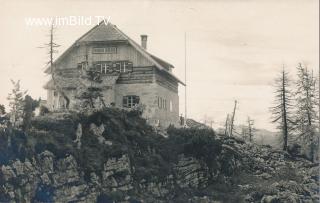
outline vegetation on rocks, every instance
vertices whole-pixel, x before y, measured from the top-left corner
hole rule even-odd
[[[202,201],[211,202],[215,201],[226,202],[268,202],[270,198],[277,199],[296,198],[297,202],[302,201],[313,201],[319,193],[314,190],[318,176],[314,172],[315,165],[302,158],[296,158],[285,152],[272,150],[268,147],[260,147],[237,138],[216,135],[212,129],[206,128],[186,128],[178,129],[170,126],[165,133],[157,131],[147,124],[138,111],[129,112],[111,108],[86,113],[50,113],[33,118],[29,128],[25,131],[9,128],[0,129],[0,202],[13,201],[64,202],[72,201],[85,202],[109,202],[116,201],[139,202],[143,200],[147,202],[197,202]]]

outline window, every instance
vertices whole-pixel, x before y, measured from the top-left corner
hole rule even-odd
[[[82,70],[87,70],[87,67],[86,62],[80,62],[82,63],[78,63],[77,67],[78,69],[84,71]]]
[[[117,48],[115,47],[94,47],[93,49],[93,53],[96,54],[102,54],[104,53],[109,54],[113,54],[117,53]]]
[[[118,72],[123,73],[128,72],[132,72],[133,68],[133,66],[132,62],[126,61],[98,61],[100,62],[95,62],[94,67],[94,71],[100,72],[101,73],[106,74],[114,72]]]
[[[161,97],[157,97],[158,108],[163,109],[165,109],[166,111],[167,107],[167,100]]]
[[[115,47],[106,47],[105,49],[105,53],[112,54],[113,53],[117,53],[117,48]]]
[[[138,105],[140,100],[139,96],[131,95],[129,96],[124,96],[123,99],[123,107],[130,108],[131,108],[137,105],[137,103]]]
[[[101,65],[101,73],[106,74],[110,72],[112,72],[112,70],[109,65],[109,64],[104,63],[102,64]]]
[[[98,54],[105,53],[105,48],[101,48],[95,47],[97,48],[93,48],[93,52],[94,54]]]
[[[169,107],[171,113],[173,110],[173,105],[171,99],[169,103],[170,106]]]
[[[53,96],[58,96],[58,95],[57,91],[54,91],[53,94]]]

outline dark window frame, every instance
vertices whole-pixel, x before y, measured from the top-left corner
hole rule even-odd
[[[139,104],[140,102],[140,97],[136,95],[126,95],[128,96],[123,96],[123,102],[122,106],[126,108],[132,108]]]

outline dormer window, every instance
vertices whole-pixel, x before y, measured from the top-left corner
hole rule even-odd
[[[94,47],[93,50],[93,54],[113,54],[117,53],[117,48],[115,47]]]

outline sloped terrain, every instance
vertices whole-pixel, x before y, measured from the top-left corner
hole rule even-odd
[[[216,135],[211,129],[204,128],[200,129],[196,128],[184,129],[169,128],[166,132],[157,131],[147,124],[137,111],[127,112],[111,108],[86,114],[73,113],[63,114],[48,114],[44,116],[35,118],[32,122],[32,128],[27,132],[11,129],[0,129],[0,202],[181,202],[316,202],[319,196],[318,185],[318,165],[301,158],[294,158],[289,154],[266,147],[257,146],[238,139]]]

